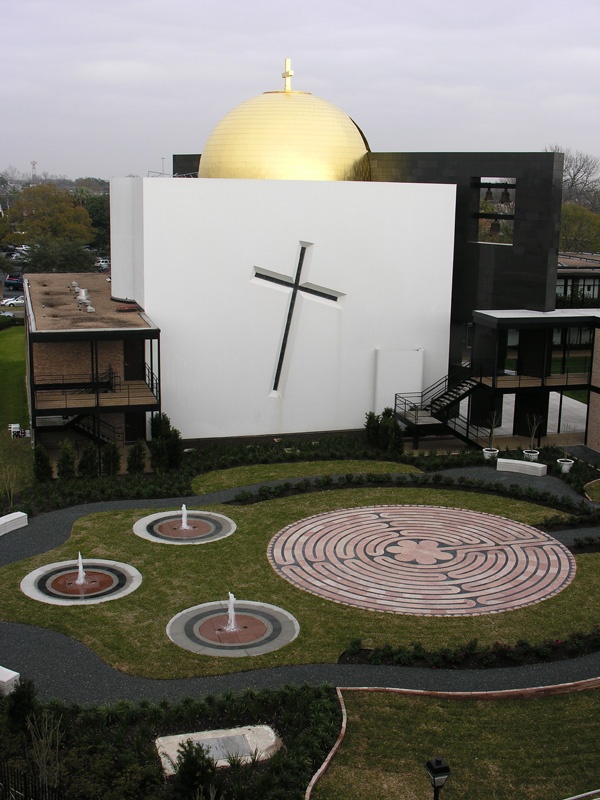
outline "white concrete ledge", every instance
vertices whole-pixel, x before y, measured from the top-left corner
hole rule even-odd
[[[14,512],[0,517],[0,536],[1,536],[9,532],[28,525],[28,516],[23,512]]]
[[[14,671],[0,666],[0,695],[7,695],[14,690],[20,679],[20,674]]]
[[[513,459],[497,458],[497,471],[506,471],[539,476],[543,476],[547,474],[547,465],[535,462],[530,462]]]

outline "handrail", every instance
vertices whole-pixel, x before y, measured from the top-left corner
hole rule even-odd
[[[591,800],[600,800],[600,788],[592,791],[567,798],[564,800],[584,800],[584,798],[588,798]]]

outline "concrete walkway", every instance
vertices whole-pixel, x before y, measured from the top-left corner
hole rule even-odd
[[[221,676],[175,680],[150,680],[121,673],[104,662],[83,644],[55,631],[16,623],[0,623],[0,664],[21,673],[22,677],[34,679],[41,698],[59,698],[69,702],[106,703],[121,700],[174,700],[248,688],[273,688],[290,683],[329,684],[346,687],[384,687],[431,692],[493,692],[538,687],[548,687],[597,679],[600,675],[600,653],[575,659],[527,666],[485,670],[435,670],[388,666],[315,664],[253,670],[250,658],[244,665],[248,671]],[[131,508],[157,508],[180,507],[183,502],[190,508],[231,500],[240,491],[240,487],[208,495],[151,500],[120,501],[89,504],[51,512],[31,519],[29,527],[0,537],[0,567],[55,548],[69,538],[72,525],[80,517],[95,512]],[[518,474],[502,475],[483,467],[446,471],[456,477],[460,475],[517,484],[526,488],[533,479],[535,488],[561,496],[572,492],[577,499],[582,499],[561,481],[554,477],[534,478]],[[555,537],[566,544],[577,536],[600,535],[600,528],[563,531]]]

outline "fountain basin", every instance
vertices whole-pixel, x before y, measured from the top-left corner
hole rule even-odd
[[[183,648],[200,655],[232,657],[242,657],[259,655],[276,650],[293,641],[298,635],[300,627],[297,621],[288,611],[269,604],[235,599],[236,631],[226,631],[229,616],[227,601],[206,603],[189,608],[174,616],[167,625],[166,633],[173,643]]]
[[[92,605],[124,597],[137,589],[142,582],[142,575],[137,569],[130,565],[114,561],[95,559],[84,559],[85,575],[84,583],[77,583],[80,576],[80,563],[76,561],[57,562],[45,565],[31,572],[22,579],[20,587],[24,594],[41,602],[52,605]]]
[[[235,532],[236,528],[235,522],[224,515],[198,510],[187,510],[185,516],[186,527],[182,527],[182,515],[180,510],[155,513],[137,520],[132,529],[136,535],[150,541],[166,544],[178,545],[203,544],[225,538]]]

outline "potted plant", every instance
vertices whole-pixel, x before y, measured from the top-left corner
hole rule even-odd
[[[483,447],[483,455],[485,460],[490,460],[498,457],[499,450],[494,447],[494,442],[495,428],[499,425],[501,421],[499,412],[493,410],[488,417],[489,426],[488,443],[487,447]]]
[[[523,450],[524,459],[528,461],[537,461],[540,452],[535,448],[535,440],[539,429],[544,421],[544,417],[542,415],[534,414],[527,414],[527,424],[530,436],[530,448]]]
[[[570,458],[567,448],[568,446],[568,438],[566,438],[562,444],[563,452],[563,456],[557,459],[557,462],[560,468],[562,473],[569,473],[574,463],[574,459]],[[568,434],[571,429],[571,425],[565,425],[565,433]]]

